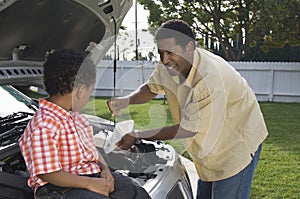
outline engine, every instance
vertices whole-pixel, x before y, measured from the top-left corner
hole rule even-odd
[[[157,141],[155,142],[151,141],[139,140],[136,144],[132,146],[131,150],[125,151],[114,151],[108,154],[105,154],[103,149],[99,145],[99,141],[103,142],[108,133],[112,133],[113,126],[99,123],[95,124],[92,123],[94,131],[96,143],[98,143],[98,149],[112,171],[130,177],[142,186],[150,179],[154,179],[157,175],[158,165],[166,164],[171,157],[171,152],[163,142]],[[4,131],[1,131],[2,137],[0,145],[0,198],[33,198],[33,194],[31,190],[27,185],[27,180],[29,176],[24,160],[20,152],[17,141],[26,127],[27,120],[23,120],[22,122],[17,124],[13,122],[6,126],[2,125],[1,128]]]

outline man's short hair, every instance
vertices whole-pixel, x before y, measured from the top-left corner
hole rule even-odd
[[[64,95],[72,92],[74,87],[81,85],[86,85],[88,86],[95,82],[96,76],[96,70],[95,65],[88,55],[88,52],[84,52],[79,50],[71,49],[60,49],[49,53],[44,64],[44,85],[45,89],[50,96],[57,94]]]
[[[173,20],[169,20],[162,24],[156,32],[155,37],[156,41],[161,39],[174,38],[175,38],[176,41],[180,46],[185,47],[188,43],[192,41],[195,46],[195,37],[193,32],[188,23],[182,20],[178,19],[171,19]]]

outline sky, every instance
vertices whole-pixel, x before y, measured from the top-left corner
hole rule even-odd
[[[123,20],[122,25],[126,27],[126,31],[120,29],[119,34],[117,41],[120,60],[124,59],[131,60],[135,55],[135,0],[132,6]],[[137,35],[139,42],[138,50],[145,58],[151,50],[155,55],[157,51],[156,49],[156,45],[154,42],[153,35],[146,31],[148,27],[147,17],[149,16],[149,11],[145,10],[141,4],[137,4],[137,30],[138,34]]]
[[[145,10],[142,5],[138,4],[137,5],[137,28],[140,29],[147,29],[148,27],[147,18],[149,15],[149,11]],[[127,27],[127,30],[134,30],[135,28],[135,1],[134,1],[132,6],[125,17],[122,23],[122,25]]]

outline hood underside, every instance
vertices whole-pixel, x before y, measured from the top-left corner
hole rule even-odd
[[[109,30],[115,27],[119,28],[124,17],[131,5],[131,1],[113,1],[109,0],[105,1],[93,0],[40,0],[7,0],[5,1],[0,1],[0,60],[21,60],[40,61],[44,60],[45,53],[53,49],[64,48],[71,48],[85,50],[91,42],[97,44],[105,37],[112,37],[115,30]]]
[[[114,41],[114,37],[117,33],[125,16],[132,4],[132,0],[34,0],[0,0],[0,84],[29,85],[40,85],[42,77],[42,64],[47,53],[54,49],[67,48],[83,50],[88,50],[93,54],[93,58],[96,64],[98,63],[112,45]]]

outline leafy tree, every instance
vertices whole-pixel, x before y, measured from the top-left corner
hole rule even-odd
[[[291,46],[300,46],[300,0],[270,0],[265,2],[265,5],[261,8],[261,12],[260,19],[261,19],[258,24],[258,27],[260,27],[261,31],[266,33],[264,36],[264,44],[261,48],[264,52],[268,52],[270,48],[283,48],[288,44]]]
[[[187,21],[192,27],[197,36],[198,40],[208,45],[210,39],[211,47],[220,46],[218,53],[224,56],[228,61],[233,60],[241,60],[246,48],[250,46],[255,46],[257,41],[264,38],[266,44],[261,47],[266,51],[271,47],[279,47],[288,43],[292,43],[297,46],[299,42],[299,0],[232,0],[228,1],[222,0],[201,0],[171,1],[163,0],[159,1],[155,0],[138,0],[143,6],[151,12],[148,21],[151,27],[158,27],[165,21],[172,18],[178,18]],[[280,15],[280,20],[276,22],[276,14],[279,9]],[[287,30],[287,34],[281,35],[279,34],[282,29]],[[298,24],[293,26],[293,18],[297,18]],[[271,18],[271,22],[267,21]]]

